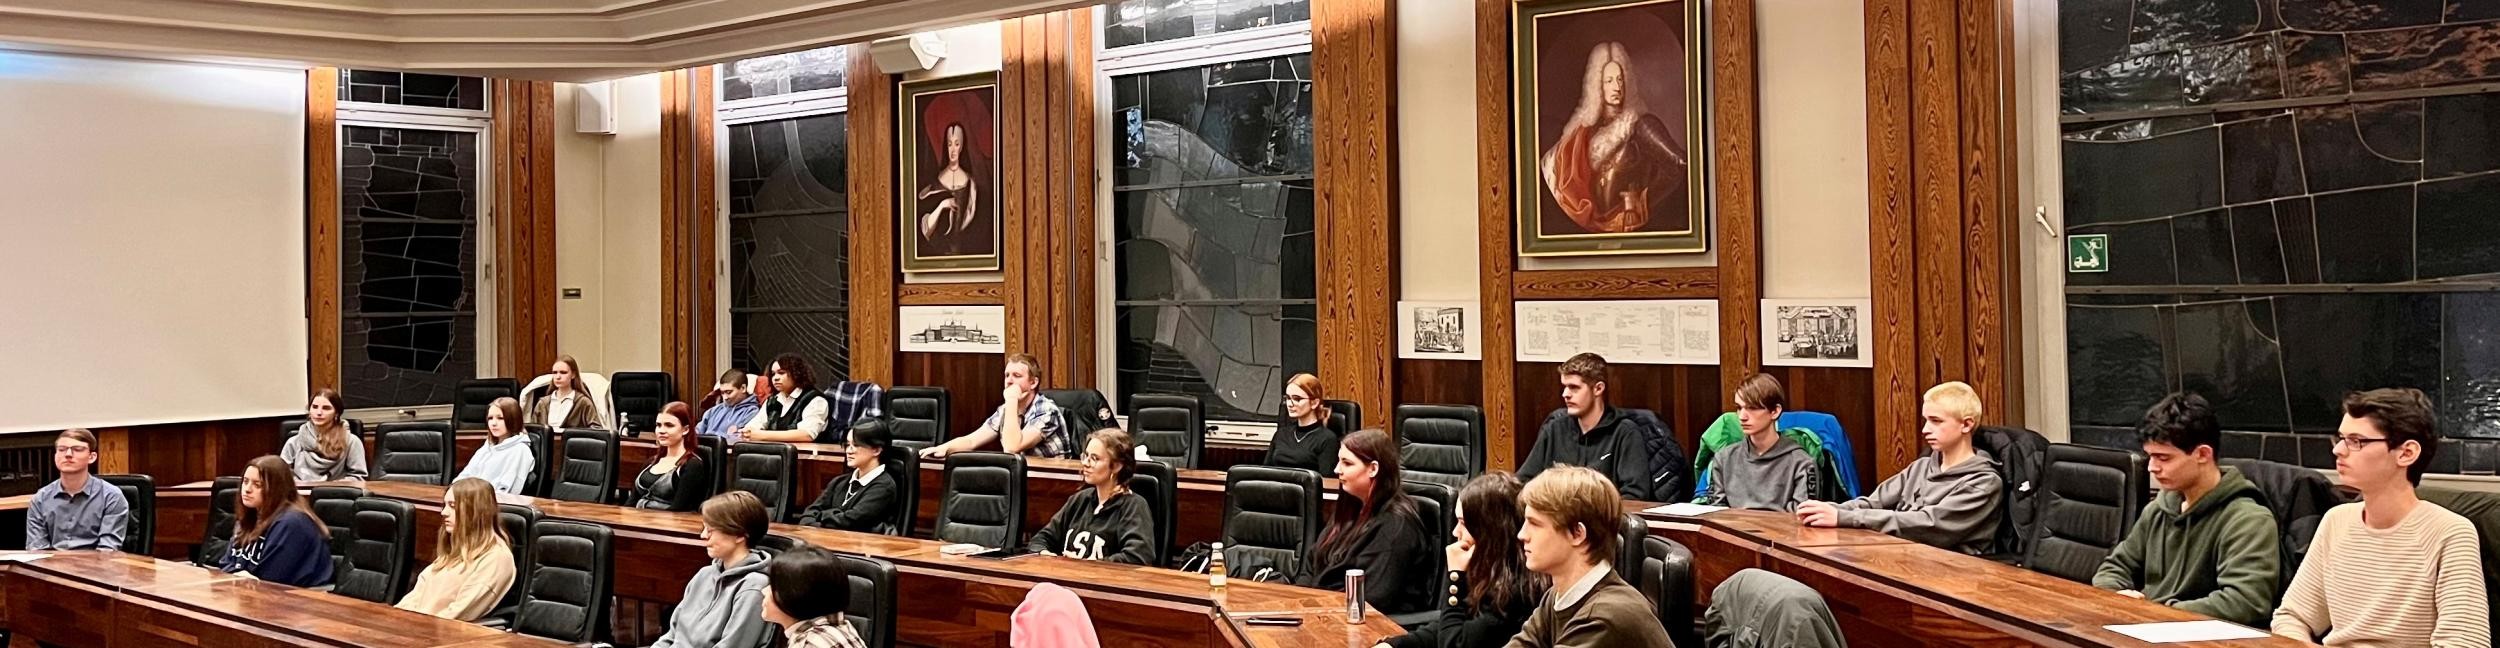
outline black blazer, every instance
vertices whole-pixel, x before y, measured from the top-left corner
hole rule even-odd
[[[892,533],[900,498],[893,467],[888,465],[864,486],[847,474],[834,477],[815,501],[797,519],[798,524],[841,530],[876,533]]]
[[[633,505],[638,508],[688,512],[699,510],[703,501],[713,495],[710,474],[699,454],[690,451],[670,473],[654,474],[647,468],[637,472],[634,484],[639,494]]]

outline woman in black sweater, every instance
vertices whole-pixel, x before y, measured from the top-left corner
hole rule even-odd
[[[1445,548],[1448,594],[1439,616],[1410,633],[1379,644],[1388,648],[1500,648],[1518,633],[1546,590],[1544,577],[1528,569],[1516,535],[1523,521],[1519,499],[1522,484],[1510,473],[1494,472],[1473,479],[1458,493],[1458,522],[1455,541]]]
[[[711,474],[695,449],[696,441],[691,425],[692,417],[690,408],[685,402],[669,402],[656,417],[654,428],[662,454],[646,469],[637,473],[633,486],[639,494],[634,501],[634,507],[685,512],[696,511],[712,493]]]
[[[1044,527],[1032,536],[1026,547],[1027,551],[1055,553],[1073,558],[1150,566],[1154,561],[1154,520],[1143,497],[1129,490],[1127,483],[1134,474],[1135,461],[1131,438],[1120,429],[1110,428],[1092,432],[1084,449],[1081,474],[1089,488],[1074,493]]]
[[[890,437],[885,420],[867,419],[856,422],[850,427],[845,459],[848,474],[835,477],[828,483],[819,498],[805,509],[798,518],[798,524],[843,530],[899,535],[898,524],[907,523],[896,519],[900,501],[898,478],[918,479],[917,475],[895,475],[882,459],[890,444]]]
[[[1333,411],[1326,405],[1322,384],[1316,376],[1309,374],[1296,374],[1289,379],[1283,399],[1287,411],[1271,439],[1269,452],[1263,461],[1263,465],[1310,469],[1324,474],[1330,472],[1335,464],[1340,444],[1340,433],[1330,426]]]
[[[1348,569],[1365,571],[1364,599],[1382,614],[1395,615],[1433,609],[1437,599],[1429,592],[1435,578],[1429,572],[1430,536],[1412,499],[1403,492],[1397,444],[1381,429],[1364,429],[1343,438],[1335,470],[1341,489],[1330,522],[1297,585],[1342,591]]]

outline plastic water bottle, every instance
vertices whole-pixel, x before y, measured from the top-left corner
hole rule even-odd
[[[1221,593],[1226,588],[1227,578],[1224,547],[1219,541],[1212,544],[1208,568],[1210,589]]]

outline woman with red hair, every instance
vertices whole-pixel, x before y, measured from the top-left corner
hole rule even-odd
[[[654,428],[662,454],[635,477],[634,487],[638,494],[634,501],[636,507],[684,512],[695,511],[711,495],[712,483],[708,470],[699,454],[695,451],[696,443],[691,423],[694,419],[689,406],[683,402],[669,402],[656,417]]]

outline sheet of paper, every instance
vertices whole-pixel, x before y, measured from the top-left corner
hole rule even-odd
[[[2104,626],[2109,630],[2149,643],[2175,643],[2265,638],[2267,633],[2236,624],[2218,620],[2171,622]]]
[[[1727,509],[1726,507],[1705,505],[1690,503],[1673,503],[1647,509],[1643,512],[1674,516],[1693,517]]]
[[[48,557],[52,554],[41,552],[0,552],[0,563],[17,563],[30,562]]]

